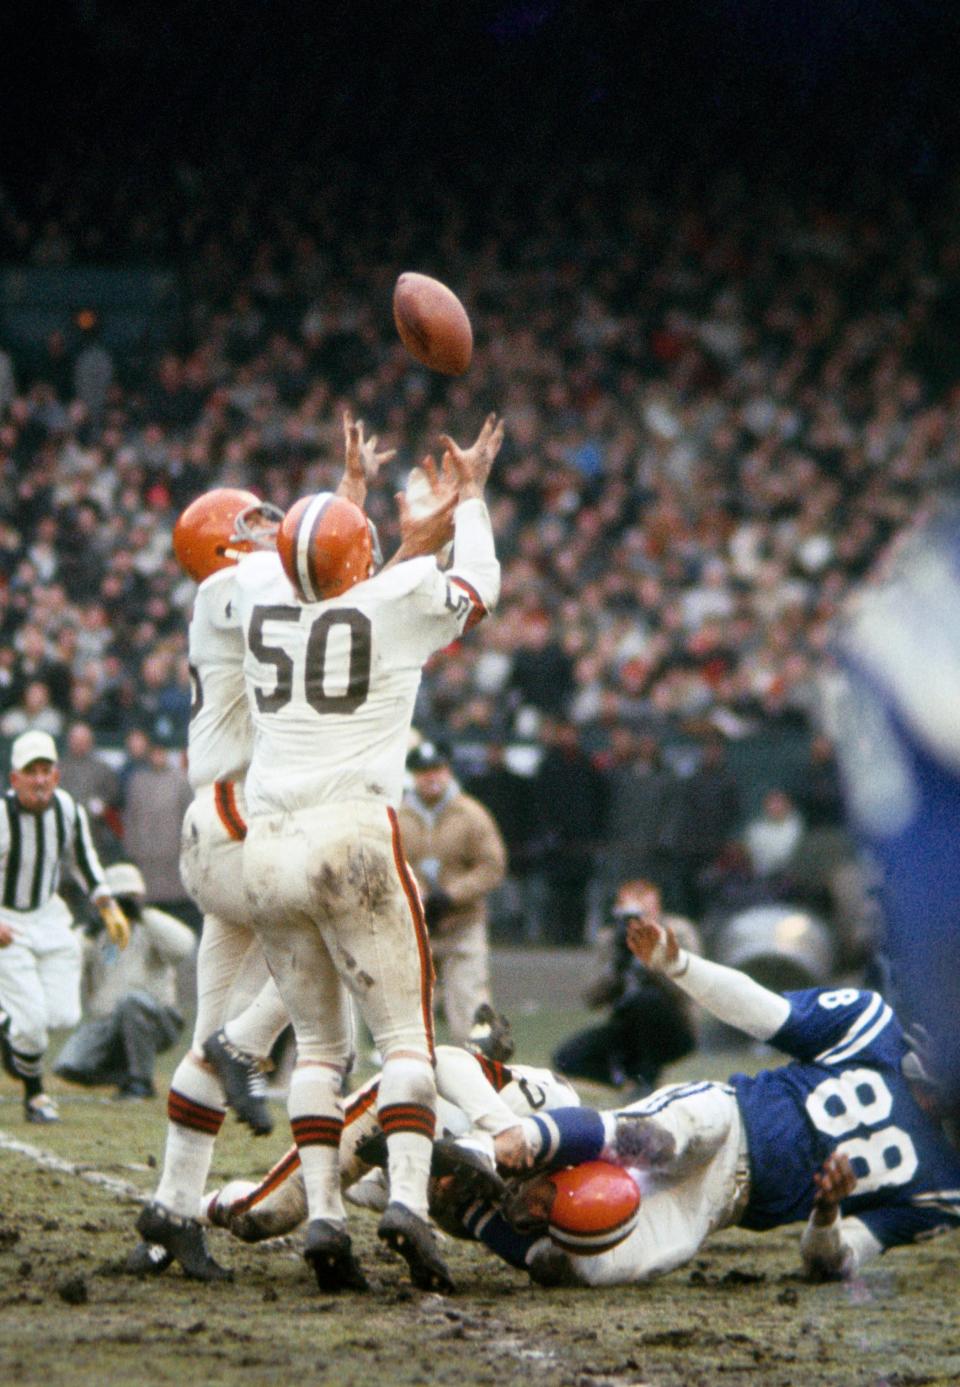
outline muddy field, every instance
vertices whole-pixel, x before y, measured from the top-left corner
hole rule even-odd
[[[64,1121],[56,1128],[26,1127],[11,1085],[0,1090],[0,1215],[0,1383],[94,1386],[109,1383],[272,1384],[500,1384],[514,1381],[571,1387],[629,1384],[789,1387],[960,1383],[960,1237],[890,1254],[851,1286],[810,1286],[798,1279],[797,1229],[759,1236],[733,1231],[716,1238],[694,1265],[643,1289],[543,1292],[472,1245],[446,1242],[460,1292],[449,1300],[411,1290],[402,1264],[379,1247],[373,1215],[352,1211],[353,1234],[375,1290],[367,1296],[318,1296],[300,1258],[297,1238],[248,1249],[217,1230],[210,1235],[214,1254],[237,1272],[235,1285],[212,1289],[185,1280],[176,1270],[147,1283],[118,1274],[118,1262],[132,1244],[138,1194],[151,1191],[164,1136],[163,1102],[128,1105],[78,1094],[63,1099]],[[255,1142],[229,1118],[215,1155],[215,1180],[264,1171],[288,1144],[281,1104],[274,1135]],[[699,1056],[695,1072],[720,1076],[753,1056]],[[535,1032],[520,1023],[525,1055],[536,1060],[553,1025]],[[44,1152],[72,1165],[72,1170],[39,1165]]]

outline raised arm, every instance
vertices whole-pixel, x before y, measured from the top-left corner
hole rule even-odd
[[[445,450],[445,463],[448,456],[458,479],[459,495],[461,502],[471,499],[483,499],[485,485],[493,463],[502,445],[504,433],[504,420],[498,420],[495,413],[489,413],[475,442],[469,449],[463,449],[448,435],[441,435],[440,440]]]
[[[447,434],[440,437],[445,450],[444,465],[448,462],[457,477],[459,500],[454,516],[455,531],[453,561],[449,576],[474,596],[482,605],[479,615],[495,606],[500,589],[500,570],[495,551],[491,522],[484,499],[484,489],[489,472],[502,444],[504,431],[503,421],[492,412],[487,418],[474,444],[469,449],[462,449]]]
[[[392,449],[378,452],[376,447],[378,440],[377,434],[364,439],[364,426],[361,420],[354,420],[350,410],[345,408],[343,416],[345,455],[345,467],[336,494],[352,501],[364,508],[369,483],[376,477],[381,467],[395,456],[396,450]]]
[[[442,474],[438,474],[434,459],[428,456],[417,470],[425,482],[425,492],[413,502],[406,492],[397,493],[395,497],[399,513],[401,544],[386,567],[407,559],[438,553],[454,538],[454,512],[458,502],[457,479],[451,464],[445,464]]]
[[[627,929],[627,944],[632,954],[648,968],[669,977],[679,988],[723,1022],[741,1030],[758,1040],[769,1041],[781,1028],[790,1014],[790,1006],[784,997],[765,988],[740,971],[709,961],[681,948],[669,923],[660,914],[630,920]]]

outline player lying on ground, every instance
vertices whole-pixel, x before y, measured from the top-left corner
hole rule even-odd
[[[635,1224],[619,1244],[594,1256],[571,1254],[549,1235],[550,1208],[557,1191],[540,1177],[523,1180],[500,1209],[479,1202],[455,1212],[461,1229],[543,1284],[611,1285],[648,1279],[689,1262],[712,1232],[734,1224],[759,1231],[806,1219],[800,1250],[809,1275],[848,1278],[879,1252],[960,1226],[960,1155],[945,1135],[938,1113],[936,1088],[889,1005],[876,993],[850,988],[774,994],[735,970],[686,953],[662,920],[632,921],[628,944],[641,962],[670,976],[687,994],[723,1021],[793,1056],[792,1063],[751,1076],[736,1073],[726,1084],[709,1082],[669,1085],[628,1108],[602,1113],[587,1108],[534,1115],[496,1139],[501,1169],[562,1168],[602,1159],[630,1169],[643,1196]]]
[[[439,1124],[445,1138],[468,1139],[464,1150],[490,1154],[486,1161],[465,1163],[457,1180],[460,1198],[484,1185],[483,1171],[493,1172],[493,1138],[516,1127],[519,1117],[561,1106],[567,1109],[578,1104],[579,1098],[571,1086],[546,1069],[515,1064],[505,1065],[453,1046],[437,1046],[436,1055]],[[297,1146],[292,1147],[261,1181],[236,1180],[204,1197],[203,1212],[209,1223],[226,1228],[243,1241],[254,1242],[292,1232],[307,1216],[307,1202]],[[376,1139],[382,1136],[376,1106],[380,1078],[379,1074],[348,1097],[345,1104],[344,1130],[340,1150],[340,1184],[350,1202],[382,1211],[389,1195]],[[442,1160],[434,1162],[434,1173],[448,1169],[456,1154],[444,1143]]]

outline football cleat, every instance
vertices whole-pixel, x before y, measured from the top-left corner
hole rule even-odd
[[[359,1264],[353,1254],[351,1239],[340,1223],[324,1219],[314,1219],[308,1225],[303,1255],[308,1265],[312,1267],[320,1290],[330,1292],[345,1290],[368,1291],[369,1284]]]
[[[205,1041],[203,1047],[204,1057],[214,1070],[223,1087],[227,1103],[235,1112],[239,1120],[249,1126],[254,1135],[266,1135],[273,1131],[273,1121],[267,1104],[265,1080],[256,1057],[235,1047],[222,1028]]]
[[[124,1270],[129,1274],[143,1277],[162,1274],[174,1261],[173,1254],[161,1244],[140,1241],[128,1255],[124,1264]]]
[[[487,1003],[482,1003],[476,1008],[471,1029],[464,1048],[476,1055],[481,1055],[489,1060],[504,1063],[509,1061],[515,1051],[515,1043],[512,1036],[510,1022],[502,1014],[498,1013]]]
[[[45,1125],[60,1122],[60,1113],[54,1101],[45,1093],[41,1093],[25,1100],[24,1104],[25,1118],[28,1123]]]
[[[166,1249],[181,1266],[187,1277],[207,1282],[233,1281],[233,1272],[217,1263],[208,1251],[204,1231],[198,1220],[178,1215],[156,1203],[149,1203],[144,1206],[136,1222],[137,1231],[146,1242],[157,1244]]]
[[[465,1199],[498,1202],[506,1192],[506,1184],[497,1172],[491,1159],[475,1146],[463,1145],[452,1139],[442,1138],[434,1142],[431,1163],[431,1177],[453,1176],[458,1190]]]
[[[436,1236],[426,1221],[398,1201],[391,1201],[381,1218],[378,1228],[378,1237],[407,1262],[413,1284],[423,1290],[444,1293],[455,1291],[454,1282],[439,1253]]]

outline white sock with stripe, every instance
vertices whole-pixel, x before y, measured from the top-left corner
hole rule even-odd
[[[401,1057],[386,1059],[380,1081],[377,1109],[379,1120],[387,1140],[390,1199],[397,1201],[425,1219],[428,1215],[428,1185],[435,1125],[437,1096],[433,1069],[428,1061]]]
[[[288,1109],[293,1135],[299,1152],[310,1219],[325,1219],[343,1223],[346,1216],[341,1194],[339,1149],[343,1126],[343,1102],[340,1095],[341,1077],[336,1071],[321,1065],[297,1065],[292,1075],[288,1100]]]
[[[174,1074],[168,1098],[168,1127],[163,1169],[153,1200],[178,1215],[191,1218],[199,1217],[201,1202],[211,1163],[215,1139],[224,1118],[223,1096],[219,1081],[210,1071],[198,1065],[189,1052],[181,1061]]]

